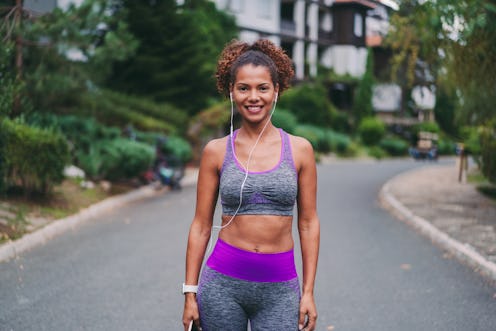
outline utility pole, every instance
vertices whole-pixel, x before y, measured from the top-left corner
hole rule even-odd
[[[16,0],[15,14],[14,17],[15,32],[16,38],[15,37],[16,51],[15,61],[16,69],[16,85],[19,87],[22,79],[23,61],[23,49],[21,31],[21,27],[22,15],[23,9],[22,0]],[[15,117],[21,113],[21,96],[19,91],[16,91],[14,96],[13,109],[12,116]]]

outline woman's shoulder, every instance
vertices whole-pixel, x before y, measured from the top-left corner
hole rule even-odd
[[[311,144],[306,138],[299,136],[293,135],[288,133],[289,138],[292,146],[296,151],[300,151],[307,152],[312,151],[313,153],[313,148]]]
[[[223,160],[225,155],[228,136],[227,136],[219,138],[213,139],[208,142],[203,149],[202,158],[210,159],[211,161],[215,160],[216,162],[221,164]]]

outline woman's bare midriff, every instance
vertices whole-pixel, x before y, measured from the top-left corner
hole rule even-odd
[[[231,245],[244,250],[261,253],[272,253],[285,252],[293,249],[294,243],[292,235],[292,216],[258,215],[238,215],[228,226],[220,231],[219,238]],[[223,215],[222,218],[222,224],[225,225],[232,217]]]

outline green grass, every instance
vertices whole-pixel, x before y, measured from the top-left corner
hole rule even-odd
[[[108,192],[104,191],[100,185],[96,185],[91,189],[82,189],[79,181],[67,179],[61,184],[55,187],[53,191],[49,196],[41,198],[28,198],[24,196],[12,194],[0,200],[0,209],[9,212],[9,215],[16,215],[5,219],[7,224],[0,224],[0,243],[10,240],[14,240],[20,237],[27,232],[30,217],[44,218],[48,220],[54,220],[64,218],[74,214],[81,210],[110,196],[127,192],[135,188],[132,184],[126,183],[113,184],[111,189]]]

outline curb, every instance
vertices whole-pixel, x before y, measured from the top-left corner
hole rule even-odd
[[[18,257],[18,255],[35,247],[46,243],[51,239],[88,221],[96,217],[113,209],[144,199],[158,196],[167,192],[163,190],[157,190],[151,185],[149,185],[130,192],[110,197],[88,207],[71,216],[56,220],[37,230],[27,234],[16,240],[6,242],[0,246],[0,263]],[[196,184],[197,173],[194,172],[181,180],[182,187]]]
[[[496,283],[496,264],[488,260],[482,255],[474,249],[471,245],[462,243],[453,238],[447,234],[441,231],[425,219],[416,215],[398,200],[394,196],[390,191],[390,182],[399,178],[410,172],[408,172],[396,176],[391,179],[382,186],[379,195],[379,199],[384,208],[389,210],[402,221],[419,231],[423,235],[428,238],[434,243],[454,256],[462,263],[472,268],[483,276],[487,278],[492,282]]]

